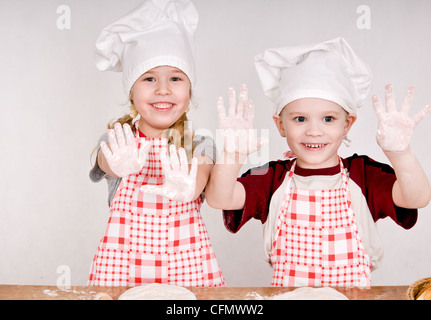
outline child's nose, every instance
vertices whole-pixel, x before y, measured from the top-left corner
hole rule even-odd
[[[168,81],[159,81],[156,89],[156,93],[162,95],[167,95],[171,93],[170,86]]]
[[[323,133],[319,124],[313,121],[309,121],[305,132],[307,136],[311,136],[313,137],[317,136],[321,136]]]

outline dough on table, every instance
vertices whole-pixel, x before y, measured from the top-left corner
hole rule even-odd
[[[292,291],[270,297],[269,299],[276,300],[349,300],[345,295],[334,289],[329,287],[314,288],[312,287],[302,287]]]
[[[173,285],[154,283],[150,284],[145,284],[141,286],[137,286],[129,289],[119,296],[118,300],[196,300],[195,294],[190,291],[186,288]]]

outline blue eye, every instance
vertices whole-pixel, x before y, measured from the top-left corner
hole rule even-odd
[[[306,118],[305,120],[305,117],[301,116],[297,117],[294,119],[298,122],[305,122]]]
[[[324,117],[323,121],[326,122],[330,122],[334,120],[335,119],[331,116],[328,116]]]
[[[147,77],[143,79],[143,81],[154,82],[155,80],[155,78],[151,77]]]

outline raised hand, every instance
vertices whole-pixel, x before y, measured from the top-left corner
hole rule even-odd
[[[167,155],[167,151],[160,153],[160,158],[165,180],[163,185],[143,185],[140,189],[141,191],[161,195],[172,200],[184,202],[192,201],[193,199],[196,187],[197,165],[197,158],[193,158],[190,171],[189,173],[189,168],[187,158],[184,148],[180,148],[178,151],[179,157],[178,157],[175,145],[170,145],[170,156]]]
[[[409,147],[410,141],[414,127],[424,118],[431,109],[431,105],[426,106],[418,113],[412,117],[409,117],[408,112],[410,108],[414,93],[414,87],[409,88],[402,105],[399,111],[397,110],[393,95],[393,90],[392,85],[387,85],[385,88],[385,95],[386,111],[377,95],[373,95],[373,106],[378,119],[377,141],[379,145],[384,151],[395,152],[400,152],[405,150]]]
[[[151,143],[142,138],[140,148],[138,149],[137,143],[129,125],[125,123],[122,128],[119,123],[115,123],[114,129],[110,129],[108,132],[109,143],[110,147],[107,146],[105,142],[101,142],[101,148],[104,155],[112,172],[119,177],[124,177],[140,171],[144,165],[147,158]]]
[[[261,140],[256,137],[253,131],[254,109],[252,101],[248,99],[248,87],[245,85],[241,85],[240,94],[238,103],[237,105],[235,91],[232,87],[228,89],[229,104],[228,115],[226,115],[223,99],[219,96],[217,103],[219,122],[219,129],[221,130],[224,141],[224,150],[228,153],[237,153],[247,155],[260,149],[263,144]]]

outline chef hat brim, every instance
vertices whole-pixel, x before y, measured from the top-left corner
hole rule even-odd
[[[265,94],[275,104],[274,113],[279,114],[286,104],[297,99],[310,97],[326,99],[337,103],[348,112],[356,114],[356,109],[363,105],[369,93],[372,77],[370,69],[355,53],[346,41],[342,37],[320,43],[272,49],[268,49],[255,57],[255,66]]]

